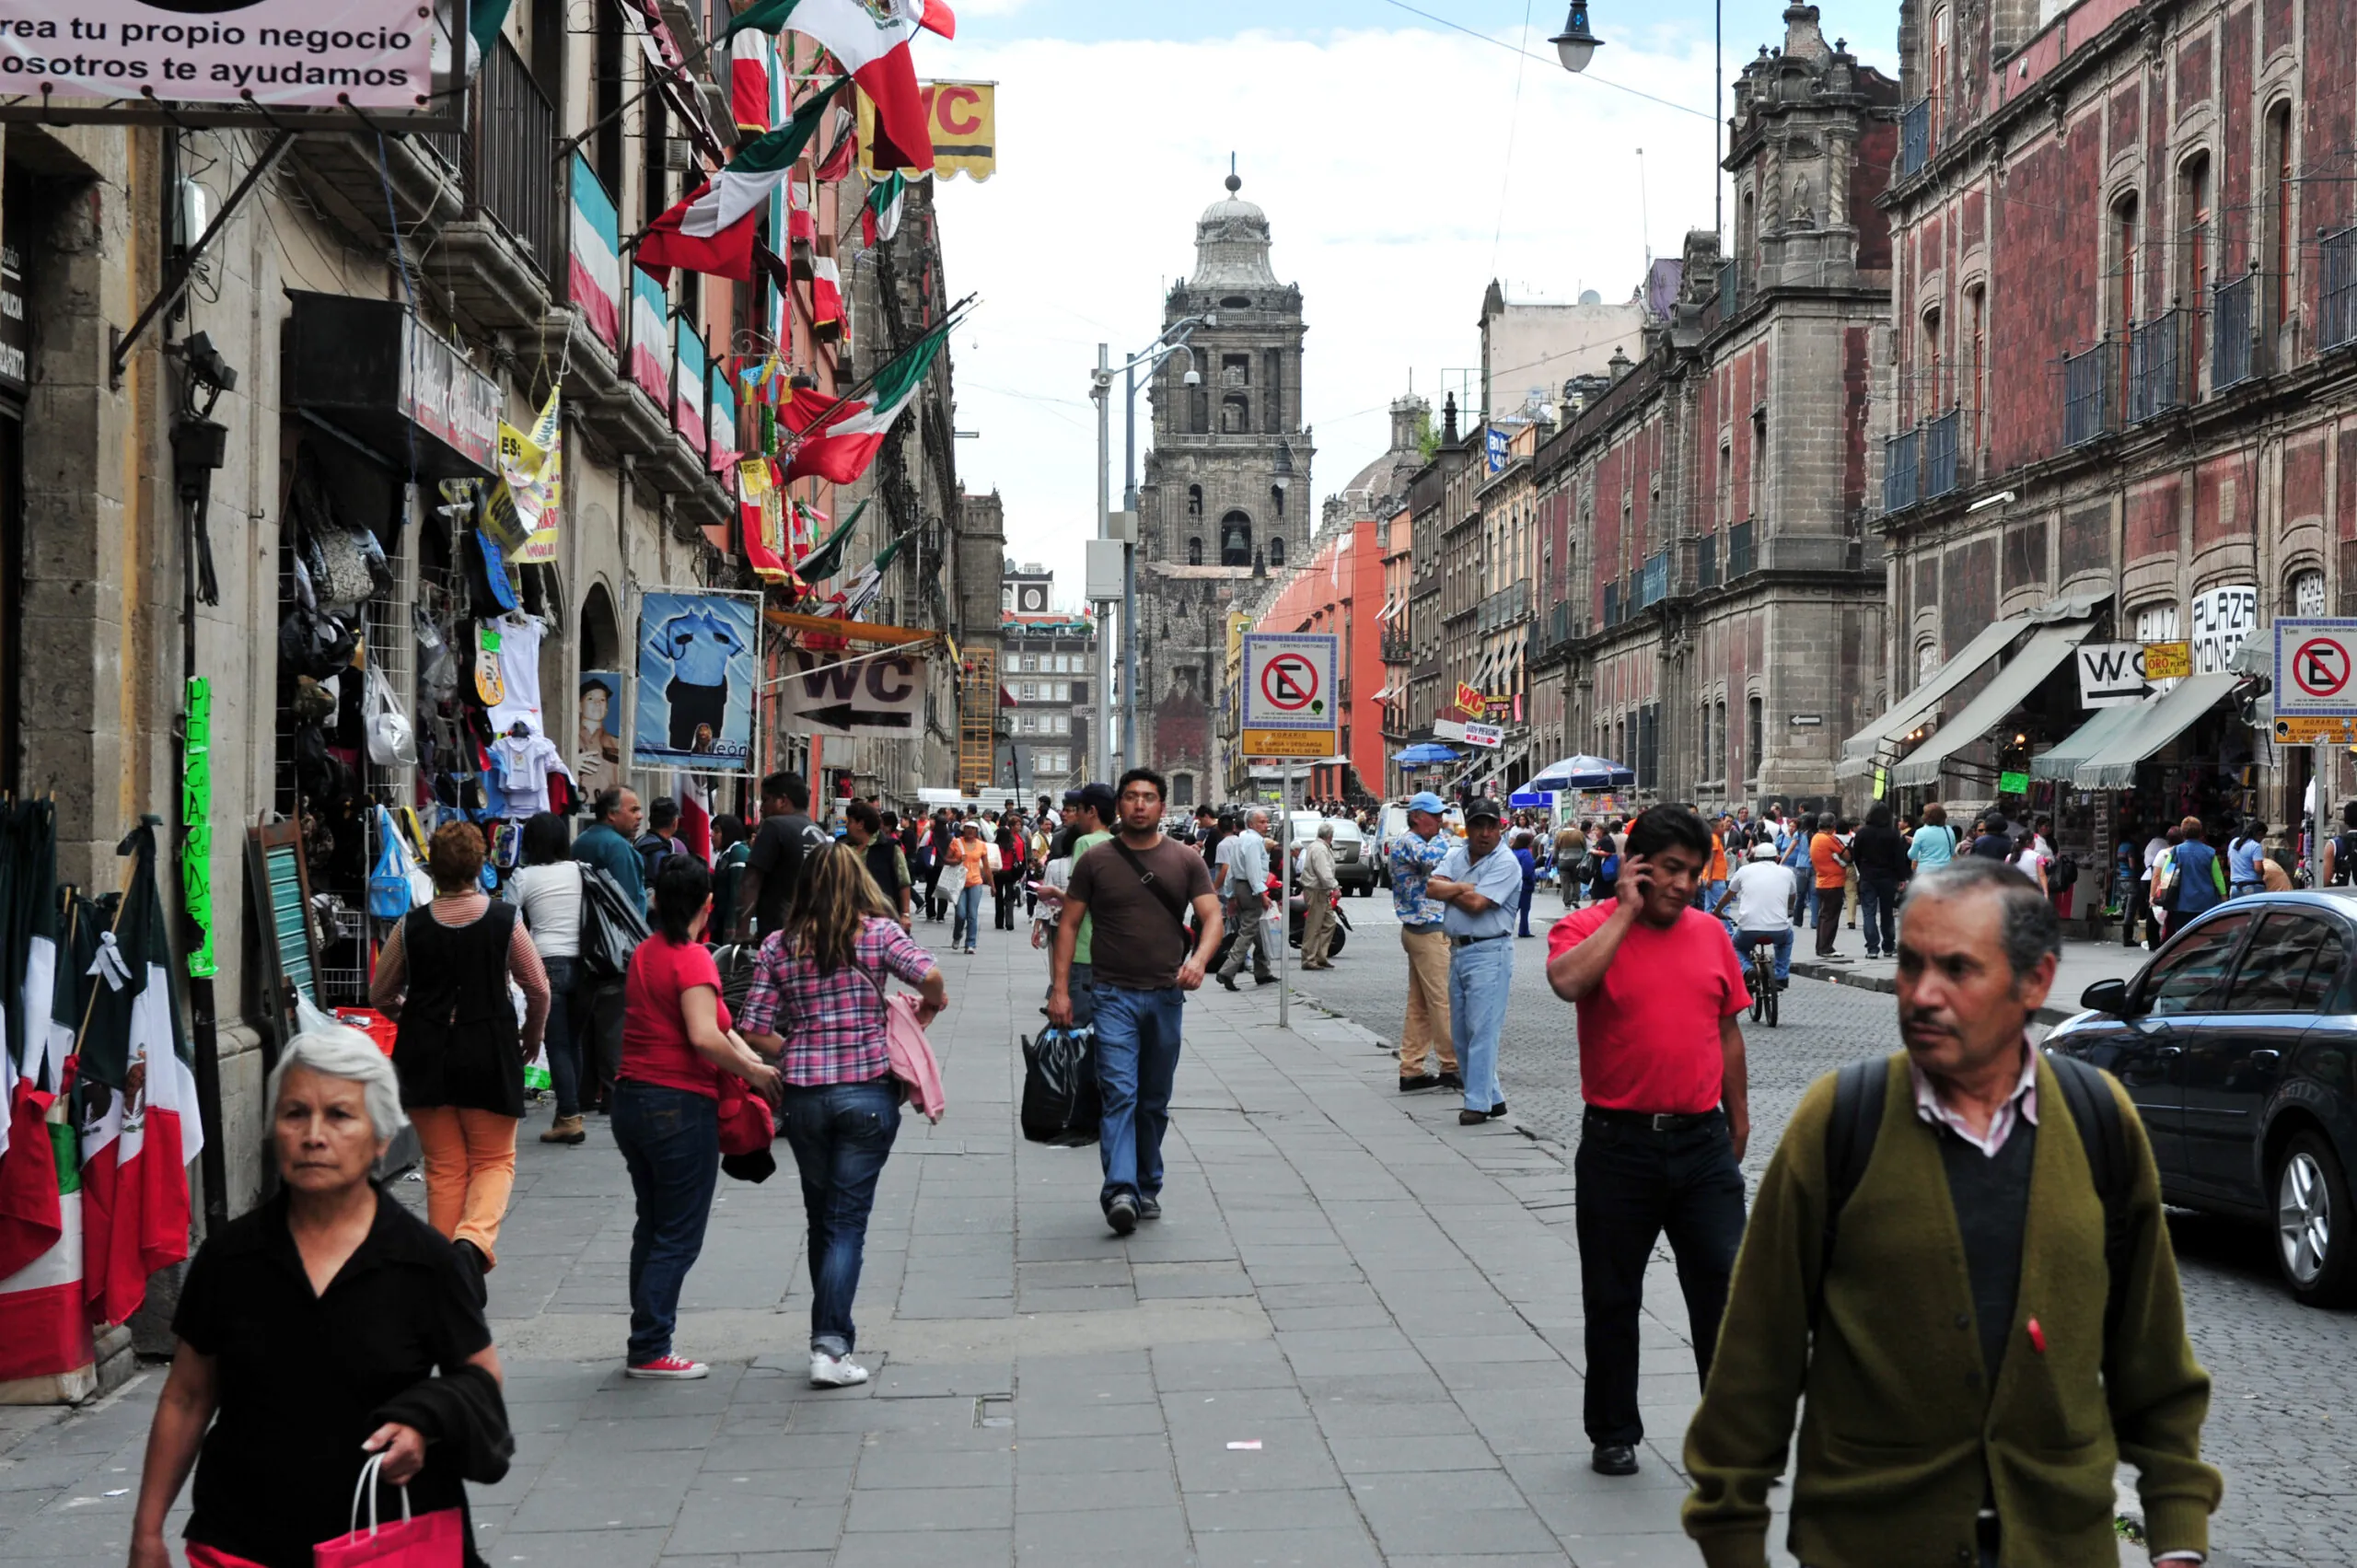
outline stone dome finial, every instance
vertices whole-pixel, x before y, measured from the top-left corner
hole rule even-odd
[[[1240,190],[1241,179],[1232,170],[1224,182],[1225,189],[1233,195]]]

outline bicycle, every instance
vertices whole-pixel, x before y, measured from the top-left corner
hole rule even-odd
[[[1755,1024],[1763,1021],[1771,1028],[1779,1026],[1780,991],[1775,976],[1774,944],[1762,940],[1749,944],[1747,981],[1751,993],[1750,1017]]]

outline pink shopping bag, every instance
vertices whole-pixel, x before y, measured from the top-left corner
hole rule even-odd
[[[385,1456],[377,1453],[365,1464],[354,1494],[348,1534],[314,1546],[314,1568],[459,1568],[464,1560],[464,1527],[460,1510],[446,1509],[412,1517],[405,1487],[401,1488],[402,1518],[395,1523],[378,1521],[377,1480]],[[364,1494],[367,1504],[367,1527],[361,1528],[360,1513]]]

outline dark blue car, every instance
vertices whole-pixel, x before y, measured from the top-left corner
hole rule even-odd
[[[2357,889],[2244,896],[2209,912],[2165,944],[2134,980],[2099,981],[2082,995],[2084,1012],[2054,1028],[2046,1044],[2113,1073],[2135,1100],[2150,1135],[2167,1202],[2273,1225],[2281,1271],[2295,1296],[2306,1305],[2339,1306],[2357,1301],[2357,1212],[2348,1181],[2357,1147]]]

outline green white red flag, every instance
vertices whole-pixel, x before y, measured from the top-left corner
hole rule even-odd
[[[660,282],[668,283],[673,266],[746,283],[753,278],[752,252],[759,215],[773,192],[784,184],[844,84],[841,79],[797,108],[786,125],[749,142],[719,173],[655,221],[641,238],[635,255],[635,265]]]
[[[760,0],[730,22],[726,38],[750,29],[772,34],[785,28],[813,39],[835,57],[876,107],[872,153],[877,167],[931,171],[935,162],[924,105],[909,49],[910,41],[921,28],[950,39],[955,33],[955,15],[942,0]]]
[[[953,313],[877,371],[867,392],[805,412],[799,401],[780,407],[779,418],[803,436],[791,459],[786,478],[820,477],[840,484],[854,482],[873,462],[894,422],[916,397],[949,331],[961,318]]]

